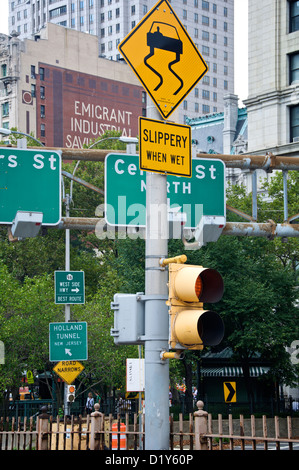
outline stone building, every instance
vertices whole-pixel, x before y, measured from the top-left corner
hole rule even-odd
[[[0,126],[6,128],[16,127],[20,132],[31,133],[48,147],[80,148],[108,130],[121,130],[123,135],[136,137],[138,133],[138,117],[146,113],[146,95],[137,79],[126,63],[113,61],[98,57],[98,44],[97,37],[49,23],[42,31],[40,37],[35,40],[30,39],[20,40],[16,32],[9,36],[1,34],[0,39],[0,99],[1,107]]]

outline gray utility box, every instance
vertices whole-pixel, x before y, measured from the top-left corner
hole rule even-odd
[[[114,295],[114,302],[111,302],[111,309],[114,310],[114,328],[111,328],[111,335],[114,339],[114,344],[144,344],[145,326],[145,304],[143,300],[143,293],[129,294],[120,294],[118,293]]]

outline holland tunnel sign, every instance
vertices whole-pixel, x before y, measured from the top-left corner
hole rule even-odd
[[[180,207],[181,212],[186,213],[187,219],[184,227],[188,229],[195,229],[203,215],[210,216],[225,216],[226,212],[225,201],[225,165],[221,160],[199,159],[192,159],[192,178],[171,175],[167,175],[167,194],[170,209]],[[114,226],[121,226],[144,227],[146,222],[146,172],[139,169],[139,155],[108,154],[105,160],[105,216],[108,224]]]
[[[87,360],[88,356],[87,347],[87,322],[58,322],[58,323],[49,323],[49,360],[52,362],[57,362],[67,360],[78,361],[83,360]]]

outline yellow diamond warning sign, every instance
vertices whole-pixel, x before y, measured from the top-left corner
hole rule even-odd
[[[139,117],[139,127],[140,169],[147,171],[172,174],[179,176],[191,177],[192,168],[191,151],[191,127],[189,126],[165,122]]]
[[[61,361],[57,363],[53,369],[59,377],[63,380],[68,384],[72,384],[79,374],[84,370],[84,366],[78,361]]]
[[[119,45],[118,48],[153,100],[163,117],[167,118],[176,108],[208,70],[207,65],[182,24],[167,0],[160,0]]]

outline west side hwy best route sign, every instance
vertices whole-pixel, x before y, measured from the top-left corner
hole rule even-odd
[[[158,2],[119,45],[118,49],[148,92],[163,118],[167,119],[171,114],[208,70],[207,65],[179,19],[167,0],[163,0]]]

